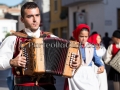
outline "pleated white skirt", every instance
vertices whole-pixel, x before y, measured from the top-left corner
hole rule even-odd
[[[81,66],[81,68],[80,66],[73,77],[68,79],[69,86],[69,90],[99,90],[99,86],[97,78],[94,72],[92,67],[90,66]]]
[[[99,85],[99,89],[102,90],[108,90],[108,86],[107,77],[106,69],[104,69],[104,72],[100,74],[97,74],[98,67],[95,65],[93,65],[94,71],[96,74],[97,80],[98,78]]]

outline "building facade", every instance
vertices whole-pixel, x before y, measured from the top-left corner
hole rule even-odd
[[[50,0],[50,31],[57,36],[64,39],[68,39],[69,38],[68,35],[69,37],[68,23],[68,8],[66,7],[62,7],[61,2],[61,0]]]
[[[40,8],[41,16],[41,25],[40,25],[42,30],[45,31],[50,31],[50,0],[33,0],[39,7]]]
[[[114,0],[83,0],[85,1],[81,0],[69,0],[71,1],[66,0],[62,0],[62,6],[67,6],[69,9],[69,35],[72,35],[72,33],[76,26],[81,23],[86,23],[90,26],[91,30],[91,33],[95,31],[96,31],[103,36],[104,36],[105,31],[106,32],[108,32],[109,36],[112,36],[113,31],[117,29],[120,29],[120,4],[119,6],[120,0],[112,1]]]
[[[9,34],[11,30],[17,31],[16,30],[16,26],[17,20],[5,19],[0,19],[0,42],[2,42],[2,41],[5,37],[8,32]]]

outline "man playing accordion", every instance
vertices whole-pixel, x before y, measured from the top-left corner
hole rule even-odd
[[[16,71],[16,67],[22,67],[24,68],[26,64],[26,57],[22,56],[22,53],[20,49],[20,42],[25,42],[26,40],[25,38],[21,38],[17,36],[8,36],[3,42],[1,45],[0,50],[0,70],[2,70],[7,69],[12,67],[13,72],[15,79],[14,86],[14,90],[56,90],[55,86],[54,85],[54,80],[53,76],[45,76],[45,80],[50,80],[43,83],[40,83],[36,84],[36,83],[31,81],[31,76],[25,76],[21,74],[21,72]],[[28,35],[29,36],[36,36],[34,37],[38,38],[42,35],[40,34],[44,34],[45,33],[41,31],[39,26],[40,24],[41,19],[40,15],[40,11],[36,3],[32,2],[28,2],[24,4],[21,9],[21,20],[24,24],[25,25],[25,29],[20,31],[20,32]],[[74,68],[78,68],[80,64],[80,62],[76,57],[76,60],[72,62],[71,67]],[[51,35],[47,35],[47,37],[55,37],[57,36]],[[48,83],[49,82],[51,83]]]

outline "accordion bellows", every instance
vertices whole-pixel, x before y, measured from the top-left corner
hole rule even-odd
[[[110,62],[110,64],[109,62],[110,66],[120,73],[120,51],[117,52],[117,53]]]
[[[57,38],[35,38],[30,41],[22,44],[21,46],[22,48],[23,56],[25,56],[27,61],[25,69],[24,67],[22,71],[23,73],[23,75],[32,75],[36,74],[49,73],[55,75],[67,77],[72,77],[73,75],[74,70],[71,68],[70,67],[70,61],[72,56],[74,58],[76,54],[78,54],[79,47],[79,43],[75,41],[68,41],[63,39]]]

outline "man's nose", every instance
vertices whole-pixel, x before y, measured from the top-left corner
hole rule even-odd
[[[33,17],[33,22],[36,22],[36,17]]]

